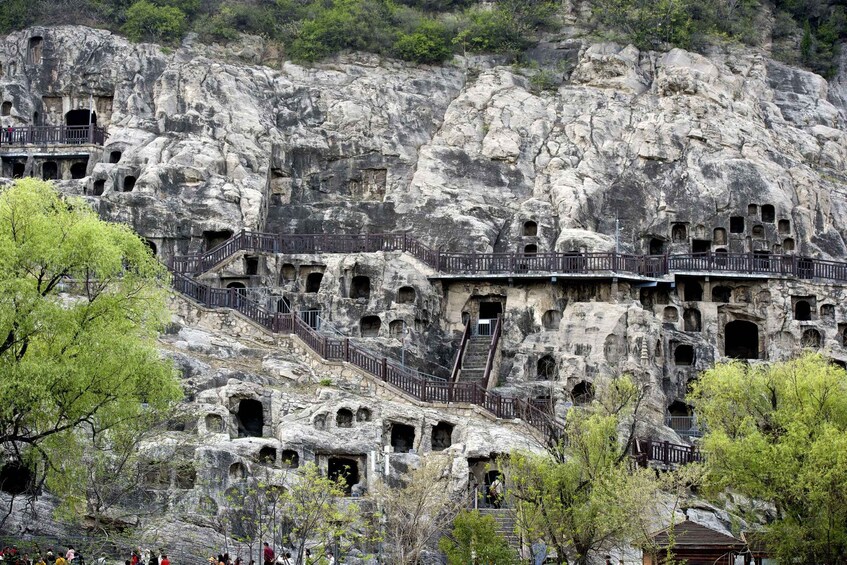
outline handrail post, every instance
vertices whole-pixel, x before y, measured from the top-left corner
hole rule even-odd
[[[387,358],[383,357],[381,361],[381,364],[382,380],[387,382],[388,378]]]
[[[344,343],[344,360],[347,362],[351,361],[350,360],[350,342],[349,338],[345,338]]]

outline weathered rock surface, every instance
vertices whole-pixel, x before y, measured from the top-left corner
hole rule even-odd
[[[0,148],[3,174],[48,175],[48,162],[59,162],[62,191],[85,196],[104,218],[131,223],[165,258],[214,246],[242,228],[285,233],[371,233],[406,230],[440,250],[504,252],[586,251],[648,253],[714,252],[810,255],[845,260],[845,161],[847,157],[847,58],[834,81],[778,63],[758,52],[731,48],[707,54],[641,52],[631,46],[564,41],[539,45],[532,56],[570,69],[556,91],[535,92],[524,72],[489,59],[462,59],[443,67],[417,67],[366,55],[351,55],[309,68],[282,61],[276,51],[253,37],[227,48],[202,46],[190,39],[172,54],[152,45],[135,45],[107,32],[73,26],[16,32],[0,40],[0,126],[58,125],[92,117],[108,131],[105,147]],[[202,277],[215,286],[238,284],[271,309],[320,311],[324,326],[428,372],[450,371],[463,324],[502,313],[504,327],[493,384],[510,394],[550,400],[559,416],[605,380],[629,371],[646,388],[654,437],[682,441],[662,420],[671,407],[682,411],[688,383],[717,360],[737,354],[764,360],[780,359],[809,346],[847,363],[847,305],[844,286],[809,280],[678,276],[664,281],[444,278],[404,253],[235,256]],[[245,473],[262,470],[285,482],[285,450],[326,467],[333,456],[355,461],[363,475],[360,491],[380,475],[393,424],[410,425],[418,453],[432,451],[432,427],[440,421],[454,426],[451,453],[456,485],[466,485],[469,471],[482,481],[487,458],[517,447],[536,447],[533,431],[517,423],[495,422],[474,408],[444,409],[414,403],[348,367],[323,365],[291,340],[270,337],[232,313],[212,313],[174,302],[177,333],[163,337],[162,345],[182,368],[194,423],[150,448],[164,458],[183,443],[193,449],[199,488],[179,488],[177,476],[163,489],[177,497],[165,519],[188,540],[213,536],[195,509],[221,507],[227,489]],[[257,437],[245,437],[241,401],[252,401],[262,415]],[[396,453],[388,476],[413,463],[418,454]]]

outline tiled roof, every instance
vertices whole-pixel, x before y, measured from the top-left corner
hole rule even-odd
[[[745,546],[743,541],[691,521],[686,520],[674,526],[656,533],[651,536],[651,541],[658,546],[668,546],[669,538],[673,539],[674,548],[689,547],[708,547],[734,549],[742,550]]]

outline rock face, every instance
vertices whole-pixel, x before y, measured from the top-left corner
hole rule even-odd
[[[213,247],[243,228],[279,233],[352,234],[407,230],[439,251],[522,253],[587,251],[656,254],[702,252],[806,255],[841,260],[847,256],[844,183],[847,146],[847,71],[832,81],[773,61],[761,53],[729,49],[704,56],[675,49],[661,54],[610,44],[544,44],[532,53],[545,63],[558,59],[571,69],[556,90],[537,93],[523,73],[487,60],[464,60],[442,67],[417,67],[355,54],[310,68],[282,62],[256,38],[227,49],[187,43],[171,53],[152,45],[136,45],[103,31],[71,26],[17,32],[0,40],[2,127],[75,125],[95,122],[109,134],[105,146],[1,146],[2,174],[58,177],[62,191],[85,196],[104,218],[131,223],[163,259]],[[463,325],[503,315],[503,331],[492,384],[507,393],[550,402],[558,415],[590,396],[594,385],[627,371],[648,389],[655,436],[682,441],[663,421],[666,414],[688,417],[684,394],[695,374],[727,356],[774,361],[811,346],[842,362],[847,361],[847,310],[844,286],[788,278],[673,276],[653,283],[623,278],[551,280],[546,278],[444,277],[402,252],[345,254],[237,254],[202,277],[216,287],[237,286],[275,311],[309,311],[310,320],[436,375],[450,373]],[[406,425],[394,448],[426,453],[444,445],[433,433],[439,423],[452,427],[453,477],[463,489],[470,471],[482,483],[486,460],[536,440],[528,427],[490,420],[477,411],[418,406],[398,393],[381,389],[351,368],[325,366],[290,340],[275,341],[232,314],[207,312],[176,301],[176,333],[161,340],[183,369],[194,421],[186,433],[200,471],[184,494],[185,504],[219,508],[231,483],[259,467],[282,473],[292,454],[328,469],[334,457],[354,461],[361,472],[360,490],[381,475],[394,424]],[[204,535],[208,526],[175,506],[167,518]],[[415,454],[392,453],[399,468],[414,463]]]

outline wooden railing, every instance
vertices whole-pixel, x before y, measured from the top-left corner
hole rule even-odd
[[[491,338],[484,372],[482,380],[483,386],[488,387],[490,384],[490,380],[500,336],[502,323],[502,317],[497,317],[495,322],[495,326]]]
[[[471,322],[469,318],[464,329],[456,356],[451,374],[450,381],[452,382],[456,382],[461,371],[463,356],[469,339],[471,334]]]
[[[563,428],[551,416],[522,400],[510,398],[486,390],[475,382],[454,382],[430,379],[383,356],[379,356],[353,343],[349,338],[329,336],[318,332],[299,316],[294,313],[276,313],[268,311],[246,296],[243,289],[216,289],[196,281],[181,273],[173,273],[173,286],[177,291],[209,307],[233,308],[261,326],[273,332],[296,335],[311,349],[326,360],[345,361],[390,384],[421,401],[437,403],[466,403],[479,405],[498,417],[510,419],[522,418],[545,434],[559,437],[563,436]]]
[[[0,148],[10,146],[37,145],[69,144],[70,145],[89,144],[104,145],[106,137],[105,129],[96,125],[86,126],[39,126],[15,127],[0,129]]]
[[[657,278],[668,274],[683,272],[722,273],[847,281],[847,263],[789,255],[775,255],[760,253],[708,253],[641,256],[615,253],[454,253],[433,250],[406,233],[337,235],[325,234],[298,235],[262,233],[243,231],[213,249],[201,254],[174,257],[169,265],[175,272],[193,274],[205,272],[238,251],[293,254],[336,253],[365,253],[385,251],[405,251],[439,272],[456,275],[539,274],[606,275],[625,274],[638,277]]]
[[[705,455],[694,446],[674,444],[667,441],[658,441],[647,438],[639,438],[632,442],[632,450],[631,454],[637,463],[645,467],[648,461],[658,462],[668,466],[673,465],[678,465],[705,461]]]

